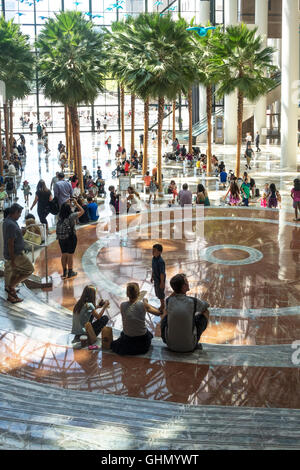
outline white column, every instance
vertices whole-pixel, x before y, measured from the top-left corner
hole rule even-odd
[[[282,74],[281,97],[281,167],[286,168],[295,169],[297,158],[297,142],[298,120],[298,105],[299,73],[299,21],[298,0],[282,0],[282,7]]]
[[[237,140],[237,107],[238,109],[237,91],[231,94],[224,97],[224,144],[236,144]],[[237,16],[238,8],[238,4],[237,0],[224,0],[224,8],[225,26],[236,25],[238,21]]]
[[[237,16],[238,14],[238,0],[224,0],[224,14],[225,26],[237,24],[238,20]]]
[[[255,25],[258,27],[257,34],[263,37],[262,49],[267,46],[268,25],[268,0],[256,0],[255,5]],[[258,101],[255,106],[254,115],[254,136],[257,130],[261,134],[261,129],[266,127],[266,117],[267,97],[263,95]],[[261,139],[261,143],[265,143],[266,137],[261,135]]]
[[[197,4],[195,23],[199,25],[205,26],[210,19],[210,1],[208,0],[202,1],[196,0],[196,6]],[[206,87],[199,85],[199,107],[200,119],[206,115]],[[207,138],[207,134],[205,133],[199,137],[200,144],[206,142]]]

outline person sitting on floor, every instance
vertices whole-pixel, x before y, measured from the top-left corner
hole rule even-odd
[[[124,302],[120,305],[121,315],[122,315],[123,329],[119,338],[111,343],[111,349],[116,353],[122,355],[133,355],[144,354],[149,350],[153,336],[151,332],[148,331],[145,322],[146,311],[160,317],[161,313],[157,308],[150,305],[146,299],[143,301],[139,300],[140,292],[139,285],[133,282],[127,284],[127,295],[130,301]]]
[[[97,290],[95,286],[91,285],[87,285],[84,289],[80,298],[74,307],[73,312],[72,325],[72,329],[71,333],[75,335],[72,343],[78,342],[81,335],[88,334],[84,329],[87,322],[90,322],[96,336],[98,336],[103,328],[109,320],[108,316],[104,315],[105,310],[109,307],[109,301],[104,301],[102,298],[97,305],[96,296]],[[98,314],[97,310],[102,307],[102,309]]]
[[[177,274],[171,278],[170,283],[174,293],[166,300],[166,313],[161,322],[161,336],[163,340],[167,345],[170,350],[177,352],[192,352],[197,348],[201,335],[207,327],[209,316],[208,306],[210,305],[205,301],[200,300],[195,297],[185,295],[190,289],[186,274]],[[202,349],[201,344],[198,348]]]
[[[99,217],[98,212],[98,206],[91,196],[89,196],[87,197],[88,207],[88,212],[90,221],[97,221]]]

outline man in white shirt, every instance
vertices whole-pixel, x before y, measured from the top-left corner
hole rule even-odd
[[[163,340],[167,345],[170,350],[177,352],[193,352],[197,347],[202,350],[202,346],[198,344],[201,335],[207,327],[209,318],[208,303],[200,300],[194,297],[187,296],[186,294],[190,289],[188,281],[185,274],[177,274],[170,280],[170,284],[174,292],[166,301],[166,316],[162,319],[161,326],[161,335]]]

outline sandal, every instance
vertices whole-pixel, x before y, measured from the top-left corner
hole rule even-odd
[[[5,289],[9,296],[16,298],[17,298],[17,292],[15,288],[8,287]]]
[[[9,294],[10,294],[10,291],[8,287],[5,287],[5,291]],[[21,289],[15,289],[15,293],[18,293],[20,290]]]
[[[9,294],[7,299],[10,303],[14,304],[19,303],[23,301],[24,300],[20,298],[16,296],[16,297]]]

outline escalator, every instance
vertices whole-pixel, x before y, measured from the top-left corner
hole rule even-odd
[[[275,101],[280,100],[281,88],[281,71],[277,71],[272,77],[275,81],[275,84],[269,90],[267,97],[267,105],[271,104]],[[201,119],[193,125],[192,134],[195,138],[204,133],[207,132],[207,115],[202,115]],[[180,131],[176,130],[176,137],[181,141],[188,141],[189,135],[188,130]],[[215,123],[215,115],[223,115],[223,108],[218,108],[212,115],[213,127]],[[173,111],[171,111],[165,114],[164,119],[171,115]],[[157,122],[149,128],[151,130],[157,126]],[[176,111],[179,107],[179,105],[176,105]]]

